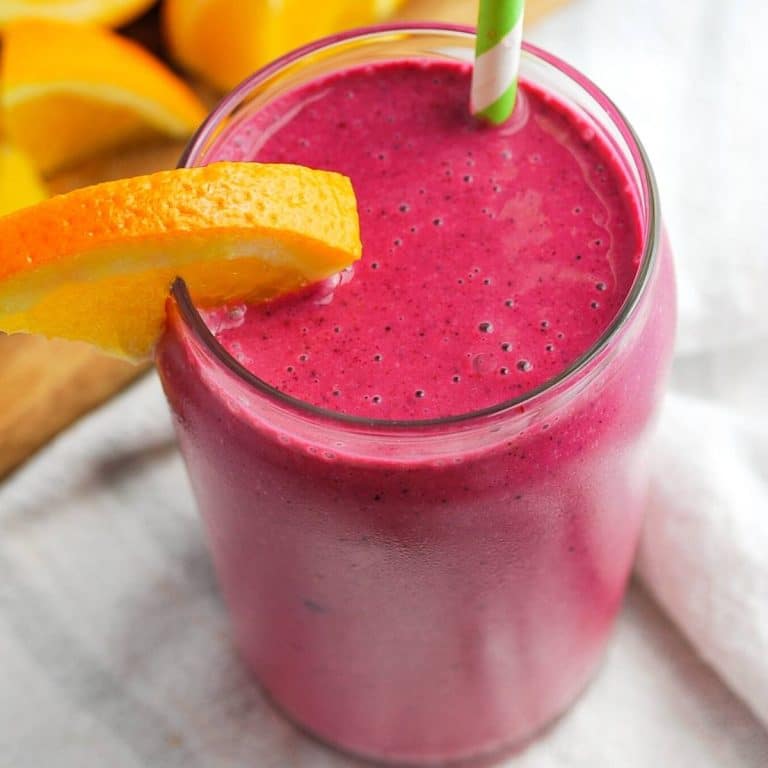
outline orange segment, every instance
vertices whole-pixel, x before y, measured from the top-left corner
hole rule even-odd
[[[113,27],[122,25],[138,17],[152,6],[156,0],[1,0],[0,5],[0,28],[9,22],[21,19],[33,19],[54,20],[93,24]]]
[[[45,199],[47,194],[42,183],[27,157],[16,149],[6,143],[0,142],[0,216],[10,212],[36,203]]]
[[[368,24],[385,18],[403,4],[402,0],[325,0],[308,5],[306,0],[247,0],[166,0],[163,6],[165,35],[175,58],[188,69],[201,75],[221,89],[229,90],[261,66],[288,51],[310,41],[343,29]]]
[[[162,64],[135,43],[105,30],[50,21],[21,20],[7,24],[4,36],[4,62],[0,95],[5,113],[5,129],[8,137],[28,153],[43,172],[48,172],[148,132],[158,132],[177,137],[188,136],[205,117],[205,109],[191,90]]]
[[[355,197],[349,179],[336,173],[312,170],[297,166],[248,163],[219,163],[200,168],[170,171],[83,188],[0,218],[0,330],[88,341],[115,355],[136,359],[148,357],[164,326],[164,304],[172,280],[183,276],[195,301],[203,305],[267,298],[325,278],[359,258],[361,250]]]

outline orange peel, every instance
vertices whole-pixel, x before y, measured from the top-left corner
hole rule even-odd
[[[189,136],[205,117],[206,110],[192,90],[164,65],[137,44],[110,31],[94,27],[51,21],[25,19],[8,23],[3,33],[3,66],[0,81],[0,96],[6,137],[29,155],[41,172],[48,173],[142,136],[157,133],[179,138]]]
[[[383,20],[403,4],[404,0],[328,0],[312,4],[310,11],[305,0],[247,0],[166,0],[163,4],[163,21],[166,40],[175,59],[187,69],[200,75],[221,90],[229,90],[264,64],[295,48],[325,35]]]
[[[157,0],[4,0],[0,5],[0,30],[6,23],[21,19],[32,19],[55,20],[115,27],[125,24],[137,18],[151,7]]]
[[[172,282],[178,275],[186,281],[194,301],[205,307],[236,301],[266,299],[328,277],[360,258],[361,248],[355,196],[349,179],[339,174],[296,166],[249,163],[216,163],[205,167],[169,171],[82,188],[0,218],[0,330],[87,341],[116,356],[137,360],[148,358],[164,327],[165,303]]]

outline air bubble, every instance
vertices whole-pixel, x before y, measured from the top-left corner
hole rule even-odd
[[[309,358],[309,354],[303,353],[298,356],[298,360],[301,362],[307,362]]]
[[[545,351],[550,352],[554,351],[555,348],[553,344],[550,343],[550,344],[545,345]]]
[[[525,372],[532,370],[533,366],[530,361],[522,359],[517,362],[517,366],[518,370]]]
[[[442,226],[443,222],[442,218],[434,218],[432,222],[434,226]]]
[[[491,322],[486,321],[482,322],[478,326],[478,330],[483,333],[489,333],[493,332],[493,326]]]
[[[575,206],[572,210],[572,211],[574,215],[578,215],[582,213],[582,208],[579,206]]]
[[[379,353],[378,353],[373,356],[373,361],[376,362],[381,362],[383,358],[383,356]]]
[[[543,319],[540,323],[540,327],[543,331],[544,330],[548,329],[550,325],[549,321]]]
[[[340,333],[341,331],[341,327],[337,325],[338,326],[334,326],[334,329],[333,329],[335,333]]]
[[[492,281],[492,279],[490,278],[484,278],[483,280],[483,284],[487,286],[491,285]]]
[[[466,175],[464,175],[463,178],[464,182],[468,183],[472,183],[473,181],[473,176],[468,174]]]
[[[396,238],[393,240],[393,244],[396,248],[397,247],[401,246],[403,241],[402,240],[401,238]]]
[[[607,290],[607,286],[606,283],[602,282],[598,282],[595,286],[596,290],[603,292]]]
[[[415,391],[415,397],[419,398],[423,398],[426,394],[424,390],[420,389]]]
[[[516,304],[515,303],[514,299],[506,299],[504,303],[506,307],[512,307]]]
[[[461,377],[457,374],[452,377],[452,381],[455,383],[459,383],[461,381]]]
[[[286,367],[286,372],[289,373],[293,373],[294,371],[294,367],[291,365],[290,365]]]
[[[511,350],[513,345],[509,342],[505,342],[501,344],[501,347],[502,351],[507,352]]]
[[[400,203],[399,208],[400,212],[405,213],[409,211],[410,210],[410,206],[406,203]]]
[[[505,376],[510,374],[510,370],[508,367],[501,367],[499,371],[500,374]]]
[[[590,307],[593,309],[598,309],[600,305],[599,302],[595,301],[591,301],[593,302],[590,302]]]
[[[382,399],[383,398],[379,395],[374,395],[372,398],[372,403],[377,404],[381,403]]]
[[[372,262],[371,265],[371,269],[375,270],[379,269],[379,265],[380,266],[378,262]]]
[[[340,390],[336,389],[335,388],[332,392],[332,395],[335,397],[339,397],[341,393]]]

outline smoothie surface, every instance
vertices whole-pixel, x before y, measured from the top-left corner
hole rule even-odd
[[[616,315],[631,287],[641,260],[642,236],[639,215],[628,179],[603,139],[562,105],[523,82],[513,120],[498,129],[480,125],[468,113],[471,68],[463,63],[402,61],[354,69],[313,82],[278,99],[224,135],[211,159],[293,163],[350,175],[358,197],[364,258],[337,278],[293,296],[258,305],[225,307],[205,314],[207,322],[225,348],[249,370],[278,389],[317,406],[368,418],[421,419],[461,414],[515,398],[559,374],[595,343]]]

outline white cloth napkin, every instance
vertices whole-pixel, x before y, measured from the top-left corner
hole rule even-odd
[[[671,392],[660,416],[650,503],[633,586],[605,664],[594,685],[558,726],[507,765],[517,768],[648,768],[658,766],[765,768],[768,762],[768,693],[768,313],[764,309],[768,279],[767,152],[763,136],[768,115],[764,94],[767,58],[758,35],[768,27],[768,4],[755,0],[727,4],[714,0],[619,2],[615,0],[577,0],[531,31],[530,39],[562,55],[603,85],[634,122],[655,164],[680,275],[680,335]],[[170,768],[333,767],[358,765],[314,743],[273,712],[232,651],[226,617],[214,585],[193,504],[156,377],[150,376],[64,434],[0,487],[0,766],[18,768]]]
[[[725,409],[695,398],[671,395],[666,402],[655,447],[652,497],[647,512],[637,566],[641,578],[700,653],[751,707],[756,715],[768,726],[768,435],[753,423],[745,422]]]

